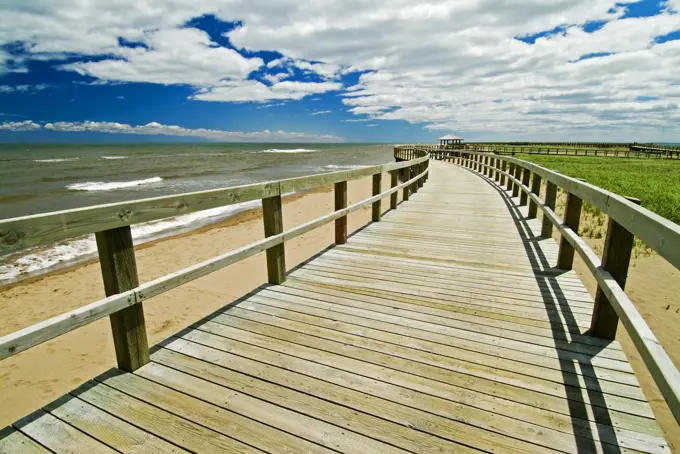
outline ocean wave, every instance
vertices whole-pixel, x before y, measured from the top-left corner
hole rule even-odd
[[[94,234],[65,241],[59,244],[45,247],[39,246],[3,257],[0,266],[0,284],[6,284],[19,281],[23,279],[53,271],[85,262],[97,257],[97,249]],[[257,207],[262,203],[258,200],[229,206],[215,208],[170,218],[134,225],[131,229],[135,245],[196,229],[206,225],[218,222],[243,211]]]
[[[106,191],[118,189],[127,188],[143,185],[161,182],[164,178],[156,177],[140,180],[129,181],[109,182],[89,182],[69,184],[65,187],[70,190],[87,191]]]
[[[40,159],[34,160],[34,162],[43,163],[67,162],[76,161],[80,158],[76,157],[74,158],[62,158],[44,159]]]
[[[263,150],[263,152],[270,153],[303,153],[316,152],[319,150],[311,149],[297,148],[299,149],[271,149]]]
[[[101,156],[102,159],[108,160],[112,160],[127,159],[127,156]]]
[[[362,168],[367,167],[367,165],[343,165],[329,164],[331,165],[326,165],[322,167],[323,169],[328,170],[348,170]]]

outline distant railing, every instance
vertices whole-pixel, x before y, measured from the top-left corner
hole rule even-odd
[[[614,340],[620,319],[669,406],[676,420],[680,423],[680,373],[624,291],[634,238],[637,237],[676,268],[680,270],[680,226],[640,206],[636,199],[628,199],[577,179],[569,177],[536,164],[507,156],[467,151],[438,150],[430,151],[431,157],[461,165],[486,177],[488,181],[512,190],[512,197],[520,196],[519,206],[528,206],[528,218],[537,218],[537,208],[543,212],[542,236],[551,238],[554,225],[561,234],[557,268],[571,270],[575,251],[579,254],[597,281],[598,285],[589,335]],[[581,209],[584,200],[610,217],[602,259],[598,257],[578,234]],[[568,194],[563,219],[559,218],[555,212],[556,199],[558,186]],[[545,199],[541,200],[539,196],[542,181],[546,182]]]
[[[484,143],[465,143],[464,149],[474,151],[491,152],[495,154],[507,154],[514,155],[515,153],[530,154],[577,156],[622,157],[629,158],[676,158],[680,159],[680,148],[669,148],[619,144],[619,147],[609,146],[596,147],[592,146],[586,147],[569,144],[542,144],[538,145],[522,144]]]
[[[410,151],[407,161],[263,183],[96,206],[0,220],[0,251],[7,252],[95,232],[106,298],[44,321],[0,338],[0,360],[11,356],[110,315],[118,368],[132,372],[150,361],[142,303],[148,299],[266,250],[268,282],[278,285],[286,280],[284,242],[335,220],[335,244],[344,244],[347,239],[347,215],[367,205],[372,205],[372,221],[381,221],[381,199],[390,196],[390,209],[397,209],[397,192],[402,188],[405,201],[423,185],[428,173],[429,155],[424,151]],[[236,250],[228,252],[144,284],[139,284],[130,225],[258,199],[262,200],[265,238]],[[283,230],[282,194],[326,186],[334,183],[336,211],[286,231]],[[372,197],[349,206],[347,200],[347,181],[373,176]],[[383,192],[381,188],[383,171],[391,173],[391,188]],[[399,184],[398,172],[408,177]]]

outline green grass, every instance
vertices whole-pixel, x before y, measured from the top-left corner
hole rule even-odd
[[[598,157],[543,155],[530,155],[518,153],[515,157],[536,163],[553,170],[557,170],[569,176],[581,178],[592,184],[623,196],[632,196],[640,199],[644,207],[680,225],[680,160],[673,160],[649,158],[632,159],[605,157]]]

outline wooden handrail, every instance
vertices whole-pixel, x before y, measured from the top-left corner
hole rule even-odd
[[[309,188],[342,182],[341,178],[355,179],[390,171],[393,175],[390,189],[369,198],[288,230],[270,234],[263,239],[233,251],[228,252],[141,285],[23,329],[0,338],[0,360],[21,352],[107,316],[111,316],[133,308],[141,311],[143,301],[264,251],[271,251],[281,246],[277,253],[282,255],[284,242],[299,236],[332,221],[343,218],[365,206],[373,205],[384,198],[389,197],[401,190],[411,188],[428,174],[429,156],[425,153],[413,152],[421,156],[410,161],[394,163],[348,171],[271,182],[248,186],[249,190],[255,188],[253,193],[275,197],[294,188]],[[394,177],[399,169],[421,169],[419,174],[399,185]],[[151,200],[169,200],[174,197],[169,197],[118,204],[114,206],[151,207]],[[268,261],[268,269],[271,281],[272,267],[276,267],[276,281],[282,281],[280,264],[276,260]],[[126,370],[133,370],[143,365],[143,361],[127,365],[117,354],[120,367]],[[104,207],[85,208],[92,213],[111,213],[111,204]],[[144,345],[140,353],[139,358],[148,358],[148,348]],[[121,348],[131,346],[116,344],[116,353]],[[51,213],[43,216],[51,220],[56,214]],[[220,189],[222,195],[229,194],[229,189]],[[4,225],[12,225],[13,220],[7,220]],[[140,328],[144,331],[142,312]],[[265,215],[264,223],[270,222]],[[34,220],[41,216],[33,216]]]
[[[491,156],[496,163],[487,164],[485,160],[481,165],[489,171],[501,176],[501,181],[505,177],[531,201],[529,217],[535,217],[535,207],[544,212],[544,231],[547,223],[559,230],[562,237],[580,256],[598,283],[598,292],[602,293],[604,301],[599,303],[609,305],[615,316],[600,323],[615,324],[603,328],[605,332],[615,333],[619,318],[622,322],[676,420],[680,423],[680,373],[624,290],[625,281],[613,275],[610,269],[591,249],[572,227],[577,225],[574,212],[583,200],[592,204],[610,217],[610,221],[640,239],[670,262],[676,269],[680,269],[680,226],[620,196],[578,179],[572,178],[529,162],[505,156],[466,151],[451,154],[447,159],[471,169],[474,155]],[[564,221],[558,217],[550,193],[547,201],[542,201],[537,193],[542,178],[548,186],[561,187],[574,199],[572,208],[566,211]],[[524,172],[532,172],[533,182],[530,188],[526,177],[522,180],[511,171],[505,171],[504,167],[506,163],[522,168]],[[619,261],[624,262],[627,270],[630,250],[619,252]],[[491,178],[486,178],[492,184],[498,184]],[[595,330],[591,327],[590,334],[601,331]],[[618,263],[617,274],[622,264]],[[502,162],[504,168],[498,166]],[[569,262],[569,258],[561,257]]]

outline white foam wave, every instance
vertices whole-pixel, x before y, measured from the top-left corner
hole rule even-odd
[[[160,182],[164,180],[159,176],[141,180],[113,182],[89,182],[69,184],[65,187],[70,190],[87,191],[106,191],[118,189],[127,188]]]
[[[34,162],[43,163],[67,162],[76,161],[80,159],[76,157],[74,158],[64,158],[44,159],[40,159],[34,160]]]
[[[330,170],[347,170],[356,169],[360,168],[367,167],[366,165],[341,165],[329,164],[331,165],[327,165],[323,166],[323,169]]]
[[[108,160],[112,160],[127,159],[127,156],[101,156],[102,159]]]
[[[263,150],[263,152],[270,153],[303,153],[316,152],[319,150],[309,149],[299,148],[297,149],[273,149]]]
[[[96,257],[97,250],[94,235],[67,240],[62,243],[48,247],[38,247],[3,257],[4,264],[0,264],[0,284],[4,284],[18,281],[28,277],[41,274],[83,262]],[[188,231],[223,220],[240,212],[259,206],[260,200],[206,210],[179,216],[132,226],[132,234],[135,244],[138,244]]]

